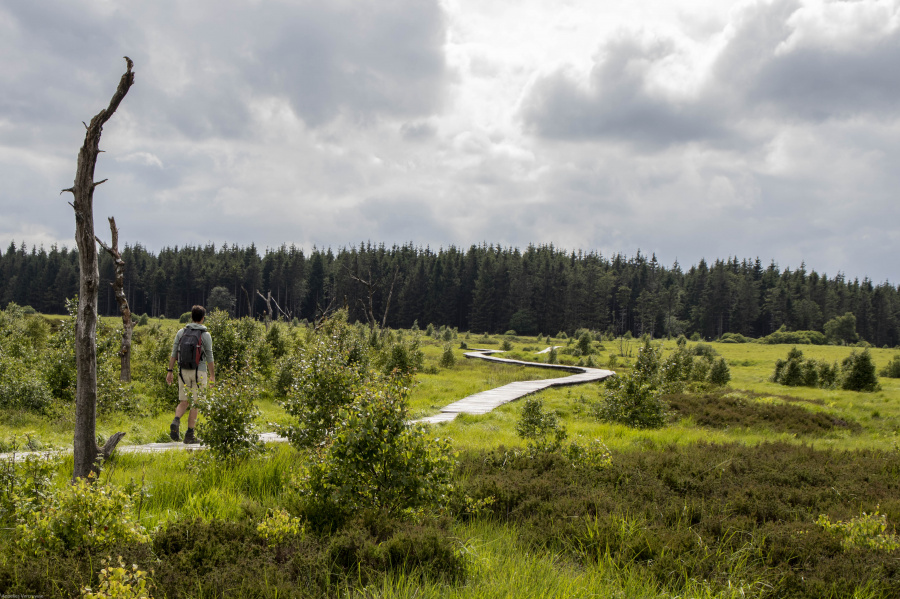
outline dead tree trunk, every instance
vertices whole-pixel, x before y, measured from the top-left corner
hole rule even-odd
[[[370,328],[374,329],[378,326],[378,322],[374,313],[374,299],[377,289],[369,269],[369,280],[366,280],[353,274],[348,267],[347,272],[351,279],[364,285],[367,291],[368,306],[361,298],[357,300],[362,306]],[[385,329],[393,290],[399,271],[399,265],[395,270],[388,294],[381,324],[381,330]]]
[[[130,307],[124,291],[124,279],[125,263],[118,249],[118,231],[114,217],[108,217],[111,233],[111,246],[107,246],[99,237],[95,238],[102,248],[108,252],[114,261],[115,267],[115,280],[110,284],[113,288],[123,321],[123,331],[119,354],[121,362],[120,369],[120,382],[131,382],[131,365],[130,361],[133,329]]]
[[[260,291],[257,290],[257,295],[266,301],[269,313],[275,315],[271,308],[271,304],[274,304],[279,313],[285,317],[290,322],[292,318],[290,313],[284,311],[277,302],[275,298],[272,297],[271,291],[269,291],[267,296],[262,295]],[[277,318],[277,315],[274,316]]]
[[[74,437],[74,457],[73,480],[86,477],[94,469],[98,453],[108,457],[124,433],[115,433],[103,449],[97,446],[96,433],[97,368],[96,351],[96,335],[99,274],[97,249],[93,218],[93,193],[95,188],[106,180],[95,182],[94,175],[103,125],[110,119],[134,82],[133,62],[125,56],[127,67],[108,106],[92,118],[90,125],[85,124],[86,132],[84,142],[79,152],[75,179],[73,187],[63,190],[73,193],[76,225],[76,241],[79,254],[80,272],[79,305],[76,320],[76,337],[75,342],[77,375],[76,390],[76,417]]]

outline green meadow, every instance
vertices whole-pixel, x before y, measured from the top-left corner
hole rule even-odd
[[[467,416],[426,429],[427,438],[448,441],[455,460],[452,497],[439,509],[409,511],[392,517],[361,511],[339,527],[323,528],[303,510],[297,482],[307,473],[309,454],[289,444],[273,444],[262,454],[225,462],[213,461],[203,450],[135,453],[120,451],[102,467],[98,484],[125,490],[130,518],[150,540],[112,542],[101,549],[40,551],[24,544],[21,523],[15,520],[14,484],[44,485],[42,493],[67,493],[72,467],[71,456],[2,464],[6,511],[0,543],[0,593],[74,597],[105,580],[100,560],[122,555],[126,564],[136,564],[152,597],[847,597],[900,597],[900,379],[879,377],[880,391],[870,392],[783,386],[771,381],[776,361],[785,358],[792,345],[706,342],[730,366],[730,381],[724,388],[701,383],[665,397],[666,425],[644,430],[599,420],[597,409],[608,393],[604,383],[550,389],[535,396],[566,431],[566,444],[602,448],[600,458],[575,457],[561,448],[538,450],[517,433],[525,401],[512,402],[486,415]],[[555,345],[559,364],[593,364],[628,377],[639,352],[639,340],[594,340],[587,355],[568,337],[557,338],[403,331],[406,342],[417,338],[422,361],[408,395],[408,417],[422,418],[463,397],[515,381],[562,376],[553,370],[493,364],[463,357],[467,348],[508,348],[506,355],[522,360],[547,362],[552,357],[539,351]],[[135,381],[126,387],[128,410],[105,409],[98,415],[98,434],[127,433],[122,445],[166,441],[173,403],[158,380],[165,343],[179,326],[175,321],[153,322],[136,336]],[[0,437],[5,451],[55,451],[72,445],[73,406],[57,400],[41,411],[7,407],[0,410]],[[258,431],[292,423],[274,384],[281,366],[311,343],[308,328],[283,326],[287,350],[270,369],[259,363]],[[857,347],[800,346],[805,358],[840,364]],[[281,514],[297,525],[280,536],[268,536],[260,526]],[[898,350],[870,348],[877,369],[891,361]],[[663,358],[676,348],[675,340],[661,340]],[[270,337],[258,324],[257,341],[261,349]],[[441,362],[449,347],[456,363]]]

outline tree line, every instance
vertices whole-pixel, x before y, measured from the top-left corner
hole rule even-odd
[[[484,244],[461,249],[363,243],[338,250],[315,248],[308,252],[291,244],[259,252],[256,246],[208,245],[165,248],[155,254],[138,244],[124,247],[126,296],[134,314],[177,317],[195,304],[226,301],[233,315],[260,318],[268,311],[284,318],[313,320],[330,310],[346,307],[352,320],[406,328],[431,322],[470,331],[497,333],[514,330],[521,334],[550,334],[584,328],[606,333],[661,336],[696,333],[708,340],[730,333],[759,338],[781,329],[822,331],[828,321],[852,312],[859,337],[879,347],[900,345],[900,290],[887,282],[875,285],[869,278],[848,280],[840,273],[832,278],[804,268],[780,269],[774,261],[765,266],[759,259],[717,259],[711,264],[703,260],[685,271],[677,262],[668,268],[639,251],[633,256],[567,251],[548,245],[529,245],[525,250]],[[12,243],[0,256],[0,302],[28,305],[43,313],[64,313],[66,299],[78,294],[78,251],[52,245],[49,250]],[[105,315],[117,315],[117,304],[109,283],[115,275],[113,261],[106,255],[100,255],[101,292],[98,310]]]

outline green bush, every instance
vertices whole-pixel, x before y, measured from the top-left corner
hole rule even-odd
[[[149,541],[149,536],[132,513],[131,497],[122,489],[110,484],[101,484],[82,478],[69,485],[50,494],[37,509],[28,508],[17,512],[16,547],[29,555],[46,555],[72,552],[94,554],[122,543],[144,543]]]
[[[872,392],[880,390],[876,373],[875,365],[867,348],[861,352],[853,351],[850,355],[842,361],[841,372],[841,387],[845,390],[868,392]]]
[[[634,366],[628,376],[615,376],[607,379],[606,390],[603,398],[594,409],[595,416],[602,420],[624,424],[637,428],[658,428],[664,425],[666,416],[666,406],[661,396],[665,381],[661,374],[661,348],[653,348],[648,338],[639,350],[639,354]]]
[[[795,347],[791,349],[786,360],[777,360],[772,381],[787,386],[804,386],[826,388],[831,388],[836,384],[838,373],[837,365],[828,365],[827,363],[811,359],[804,360],[802,352]]]
[[[783,324],[777,331],[767,336],[760,338],[757,342],[765,344],[800,344],[825,345],[827,340],[824,334],[818,331],[788,331]]]
[[[257,372],[259,368],[258,358],[260,346],[263,342],[263,325],[248,317],[232,318],[227,312],[220,310],[214,310],[206,316],[205,324],[213,340],[215,365],[217,373],[225,376],[229,373],[234,373],[246,371]]]
[[[361,349],[345,319],[345,313],[341,312],[324,322],[320,333],[316,335],[301,352],[298,361],[294,364],[295,372],[294,382],[281,403],[287,414],[295,418],[297,423],[278,427],[279,432],[298,448],[306,448],[318,445],[333,435],[336,427],[339,410],[351,403],[362,388],[367,378],[365,349]]]
[[[731,376],[729,368],[724,358],[719,358],[713,365],[710,370],[708,380],[712,385],[723,386],[730,382]]]
[[[269,329],[265,338],[266,342],[271,349],[272,355],[276,360],[282,358],[289,351],[287,334],[282,331],[282,327],[276,322],[269,324]]]
[[[504,351],[511,351],[513,347],[512,343],[507,339],[504,339],[501,343],[500,348]]]
[[[450,345],[448,343],[445,347],[442,353],[439,363],[442,368],[452,368],[456,363],[456,358]]]
[[[880,376],[888,378],[900,378],[900,354],[896,354],[888,364],[879,371]]]
[[[577,346],[580,351],[582,355],[588,355],[594,352],[593,345],[593,340],[589,332],[585,330],[578,339]]]
[[[261,413],[256,404],[259,393],[258,387],[253,384],[251,376],[247,376],[217,378],[216,385],[210,385],[206,393],[195,401],[195,405],[204,417],[197,425],[197,435],[206,446],[213,459],[220,461],[239,459],[262,452],[264,447],[260,440],[256,420]]]
[[[554,345],[548,354],[548,364],[556,364],[559,362],[557,349]]]
[[[366,383],[358,392],[352,403],[339,409],[335,430],[322,449],[311,456],[311,463],[295,482],[301,510],[318,526],[339,526],[353,514],[369,510],[394,515],[410,510],[437,509],[448,502],[454,465],[448,441],[430,438],[421,427],[408,425],[407,400],[408,390],[399,379],[379,377]]]
[[[738,333],[732,333],[728,332],[730,333],[725,333],[720,337],[719,342],[724,343],[747,343],[752,340]]]
[[[20,359],[10,356],[0,346],[0,408],[22,409],[32,411],[41,412],[45,410],[52,404],[53,398],[46,382],[40,377],[40,373],[31,368]]]
[[[516,428],[517,435],[526,441],[531,449],[538,451],[555,451],[560,448],[567,435],[565,427],[559,423],[559,418],[555,411],[544,411],[543,402],[540,398],[528,397],[525,401]]]
[[[192,322],[192,313],[193,312],[189,311],[184,313],[179,317],[179,323],[182,324],[186,324]]]
[[[863,513],[849,521],[839,521],[832,523],[826,515],[820,515],[816,522],[826,530],[838,534],[842,539],[842,546],[847,552],[856,549],[868,549],[878,551],[891,552],[900,549],[900,536],[887,532],[887,519],[885,514],[880,514],[877,508],[872,514]]]
[[[113,565],[110,558],[101,559],[102,568],[99,574],[98,583],[90,587],[82,587],[82,599],[150,599],[150,589],[148,585],[147,572],[140,570],[136,564],[132,564],[131,569],[126,566],[121,556],[118,556],[118,566]]]
[[[32,455],[10,456],[0,461],[0,525],[8,529],[15,523],[17,516],[40,509],[44,499],[52,494],[55,475],[59,467],[61,458],[48,455]],[[32,450],[34,444],[31,437],[25,436],[24,438],[14,437],[4,442],[2,450],[9,453]]]
[[[400,376],[410,381],[417,371],[421,371],[424,365],[424,354],[420,348],[418,335],[409,340],[398,340],[383,348],[381,352],[374,358],[383,375]]]

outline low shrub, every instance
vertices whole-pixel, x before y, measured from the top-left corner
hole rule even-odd
[[[567,436],[566,428],[559,423],[559,419],[555,411],[544,411],[543,402],[540,398],[532,397],[527,397],[524,402],[519,419],[516,425],[516,432],[519,437],[527,441],[530,448],[537,451],[555,451],[560,447]]]
[[[318,528],[340,527],[352,514],[372,510],[398,515],[402,512],[437,509],[448,501],[454,464],[448,441],[429,437],[420,425],[408,425],[407,400],[408,390],[399,378],[369,380],[360,390],[351,404],[338,410],[333,434],[326,438],[323,447],[310,455],[311,464],[298,475],[293,484],[300,509]]]
[[[118,556],[118,566],[114,565],[109,557],[101,560],[101,568],[97,584],[82,588],[82,599],[150,599],[150,589],[148,585],[147,572],[140,570],[135,563],[130,568],[122,561],[122,556]]]
[[[865,349],[861,352],[853,351],[849,356],[842,361],[841,370],[841,389],[848,390],[866,392],[873,392],[880,389],[877,378],[875,366],[874,362],[868,349]]]
[[[456,363],[456,358],[454,352],[449,344],[445,346],[440,359],[439,364],[442,368],[452,368]]]
[[[821,345],[826,344],[827,340],[825,335],[818,331],[788,331],[783,324],[778,330],[773,333],[758,340],[759,343],[768,344]]]
[[[80,478],[65,488],[53,492],[38,505],[29,505],[17,511],[16,545],[18,549],[29,555],[63,554],[73,552],[94,555],[120,544],[146,543],[150,538],[132,512],[131,497],[122,489],[110,484],[100,484],[92,480]]]
[[[729,333],[731,332],[722,334],[719,340],[720,343],[747,343],[753,340],[738,333]]]
[[[832,365],[812,359],[804,360],[802,352],[795,347],[790,350],[786,360],[777,360],[772,378],[773,382],[788,386],[803,386],[829,388],[835,386],[838,378],[838,371],[837,364]]]
[[[690,418],[698,426],[719,429],[725,429],[737,427],[760,428],[780,433],[792,433],[798,435],[822,435],[834,430],[861,431],[859,423],[849,422],[830,413],[810,410],[800,405],[801,400],[789,397],[779,397],[776,402],[769,397],[747,392],[728,392],[720,390],[701,393],[683,393],[671,394],[664,397],[671,410],[671,419]]]
[[[610,377],[607,381],[603,399],[594,408],[594,416],[602,420],[624,424],[636,428],[658,428],[664,425],[666,420],[666,406],[661,397],[666,378],[660,375],[661,349],[652,347],[648,338],[639,350],[639,354],[634,366],[628,375]]]
[[[715,361],[709,372],[708,379],[710,384],[718,386],[724,386],[730,381],[731,377],[729,368],[724,358],[720,358]]]
[[[240,459],[264,451],[264,446],[259,439],[259,431],[256,421],[261,412],[256,405],[260,390],[247,372],[244,376],[217,379],[217,384],[196,400],[195,405],[204,417],[197,425],[197,435],[206,446],[210,456],[219,461]]]
[[[883,377],[890,378],[900,378],[900,354],[895,354],[889,363],[880,370],[878,374]]]
[[[846,521],[881,504],[887,534],[900,520],[896,475],[900,470],[900,455],[896,452],[864,451],[848,452],[824,451],[786,443],[764,443],[757,446],[702,444],[665,447],[658,451],[618,451],[603,468],[586,470],[574,468],[561,454],[517,455],[503,449],[464,455],[460,463],[462,491],[475,500],[493,498],[484,508],[500,521],[515,523],[525,542],[588,562],[609,559],[619,568],[635,568],[635,575],[654,579],[663,594],[682,595],[690,581],[705,580],[715,592],[732,593],[735,585],[751,584],[767,589],[765,596],[812,599],[827,596],[851,596],[858,588],[866,588],[875,596],[891,596],[900,585],[900,570],[896,566],[896,552],[843,548],[841,538],[816,524],[817,514],[827,514],[832,521]],[[853,489],[852,496],[835,490]]]

